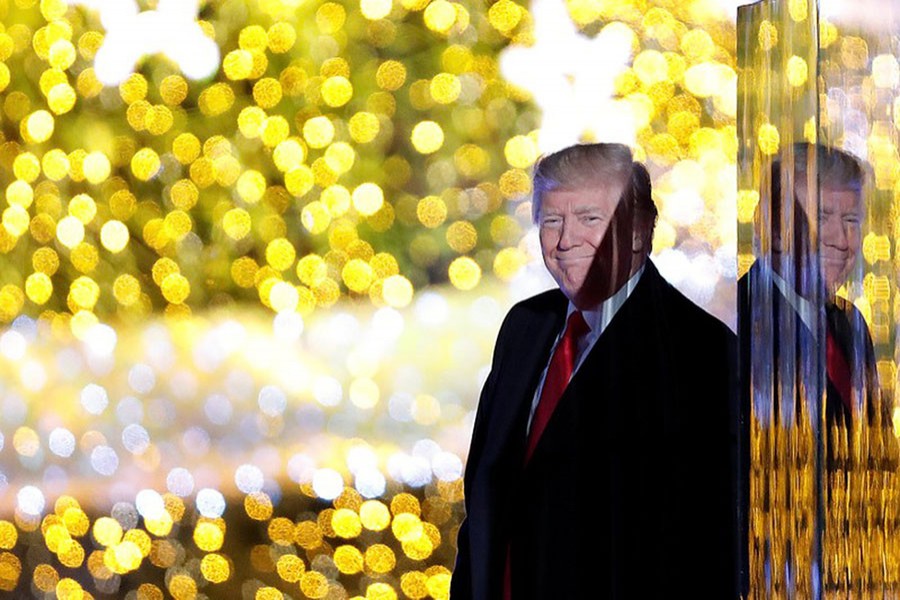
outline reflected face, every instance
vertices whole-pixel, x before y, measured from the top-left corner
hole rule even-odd
[[[599,186],[583,189],[562,189],[545,192],[542,197],[539,218],[540,241],[545,265],[567,298],[580,309],[593,308],[617,291],[627,281],[632,270],[634,238],[631,212],[625,204],[619,202],[622,192],[621,185]]]
[[[845,281],[858,255],[861,244],[861,232],[862,210],[860,193],[852,190],[838,190],[823,188],[821,195],[820,214],[820,231],[822,270],[827,290],[834,291]]]
[[[822,187],[820,191],[819,224],[821,270],[827,292],[834,293],[846,280],[861,249],[861,224],[863,216],[862,198],[859,192],[854,190]],[[797,186],[797,196],[801,206],[806,206],[807,194],[805,186]]]

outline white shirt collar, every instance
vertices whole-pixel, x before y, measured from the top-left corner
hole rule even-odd
[[[789,304],[798,315],[802,321],[815,337],[817,330],[812,303],[807,299],[799,295],[794,288],[785,281],[774,269],[771,273],[773,282]]]
[[[611,296],[605,300],[595,309],[581,311],[586,323],[590,329],[589,339],[594,340],[605,330],[621,307],[630,296],[638,283],[645,269],[646,263],[645,261],[635,274],[617,291]],[[567,318],[578,309],[569,301],[567,312]]]

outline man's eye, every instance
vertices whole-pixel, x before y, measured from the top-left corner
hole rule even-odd
[[[543,220],[541,225],[544,227],[556,227],[561,226],[562,220],[558,218],[547,218]]]

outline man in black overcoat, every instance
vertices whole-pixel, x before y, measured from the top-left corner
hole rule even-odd
[[[728,328],[695,305],[664,280],[648,258],[657,211],[652,199],[649,174],[625,146],[614,143],[572,146],[539,160],[534,173],[534,218],[539,227],[543,259],[559,287],[514,305],[500,328],[490,373],[480,398],[465,475],[466,519],[459,530],[457,559],[451,586],[452,600],[642,598],[680,591],[694,598],[734,598],[737,592],[736,505],[734,491],[737,425],[734,379],[735,337]]]

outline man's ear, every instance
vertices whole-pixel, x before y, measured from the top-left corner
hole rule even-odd
[[[645,253],[650,250],[648,247],[651,243],[651,225],[646,216],[642,215],[640,211],[636,211],[633,215],[632,240],[632,251],[634,254]]]

